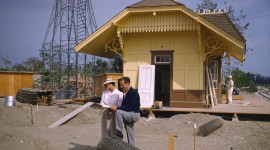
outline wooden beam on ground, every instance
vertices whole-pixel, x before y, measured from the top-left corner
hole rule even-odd
[[[87,103],[73,111],[67,115],[55,122],[49,126],[47,127],[50,128],[54,128],[64,123],[69,120],[69,119],[73,117],[79,113],[93,104],[93,102],[89,102]]]

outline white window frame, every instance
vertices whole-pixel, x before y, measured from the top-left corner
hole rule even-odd
[[[157,64],[170,64],[171,62],[171,56],[169,55],[155,55],[154,58],[154,63]],[[164,61],[157,61],[157,57],[160,57],[161,59],[164,58]],[[168,61],[166,60],[168,57]]]

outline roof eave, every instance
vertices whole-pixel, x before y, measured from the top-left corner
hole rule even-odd
[[[188,15],[192,18],[196,20],[203,25],[212,30],[220,35],[224,38],[225,38],[236,45],[244,49],[244,46],[246,44],[242,42],[231,35],[222,30],[211,23],[200,16],[194,12],[188,9],[183,6],[179,6],[181,9],[181,11]]]
[[[83,52],[90,51],[82,49],[92,41],[103,33],[107,31],[111,28],[116,27],[116,26],[119,21],[130,13],[143,12],[152,12],[157,11],[155,12],[162,11],[181,11],[192,18],[196,20],[203,25],[208,28],[212,30],[235,45],[241,49],[245,51],[245,43],[239,40],[222,30],[203,18],[189,9],[182,5],[177,5],[173,6],[169,6],[151,7],[140,7],[138,8],[128,7],[122,11],[121,12],[106,23],[96,31],[80,43],[75,47],[76,52]],[[105,51],[104,49],[100,49],[97,51]],[[240,61],[244,61],[244,57],[243,60],[238,60]],[[88,54],[92,54],[91,52]],[[108,57],[112,55],[107,56]],[[98,50],[93,50],[96,51]]]
[[[111,19],[106,23],[89,36],[77,45],[76,44],[75,48],[74,48],[76,52],[83,53],[91,54],[92,55],[97,54],[97,51],[102,51],[101,53],[105,54],[100,57],[112,58],[116,56],[116,54],[114,54],[111,52],[105,52],[105,47],[97,49],[89,50],[83,49],[98,37],[100,38],[101,34],[106,34],[106,32],[110,32],[110,30],[114,30],[111,28],[116,28],[115,24],[125,16],[128,14],[127,9],[125,9],[122,11],[117,15]],[[102,46],[104,46],[103,44]],[[116,32],[115,33],[116,35]],[[106,54],[107,53],[109,54]]]

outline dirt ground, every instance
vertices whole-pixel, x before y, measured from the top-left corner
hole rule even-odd
[[[37,112],[37,107],[33,105],[33,126],[31,123],[31,105],[17,102],[15,107],[4,107],[4,98],[0,98],[0,150],[94,150],[100,140],[101,136],[100,122],[101,118],[100,109],[88,108],[61,126],[51,129],[47,127],[82,105],[70,104],[46,106],[39,106]],[[176,150],[190,150],[194,149],[194,123],[196,123],[197,127],[210,121],[218,117],[218,116],[196,113],[182,114],[175,115],[169,118],[155,118],[149,121],[149,118],[143,117],[135,124],[135,142],[137,147],[143,150],[168,150],[169,134],[175,135],[174,142],[174,146]],[[224,125],[213,133],[205,137],[196,136],[196,148],[199,150],[255,150],[269,150],[270,146],[270,122],[256,121],[224,121]],[[123,140],[126,141],[126,135]]]

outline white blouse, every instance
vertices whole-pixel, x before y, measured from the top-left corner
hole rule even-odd
[[[101,100],[100,104],[103,105],[109,105],[107,106],[117,105],[119,107],[121,106],[123,98],[123,93],[117,89],[114,89],[113,93],[112,91],[111,93],[108,89],[106,90],[102,93]]]

